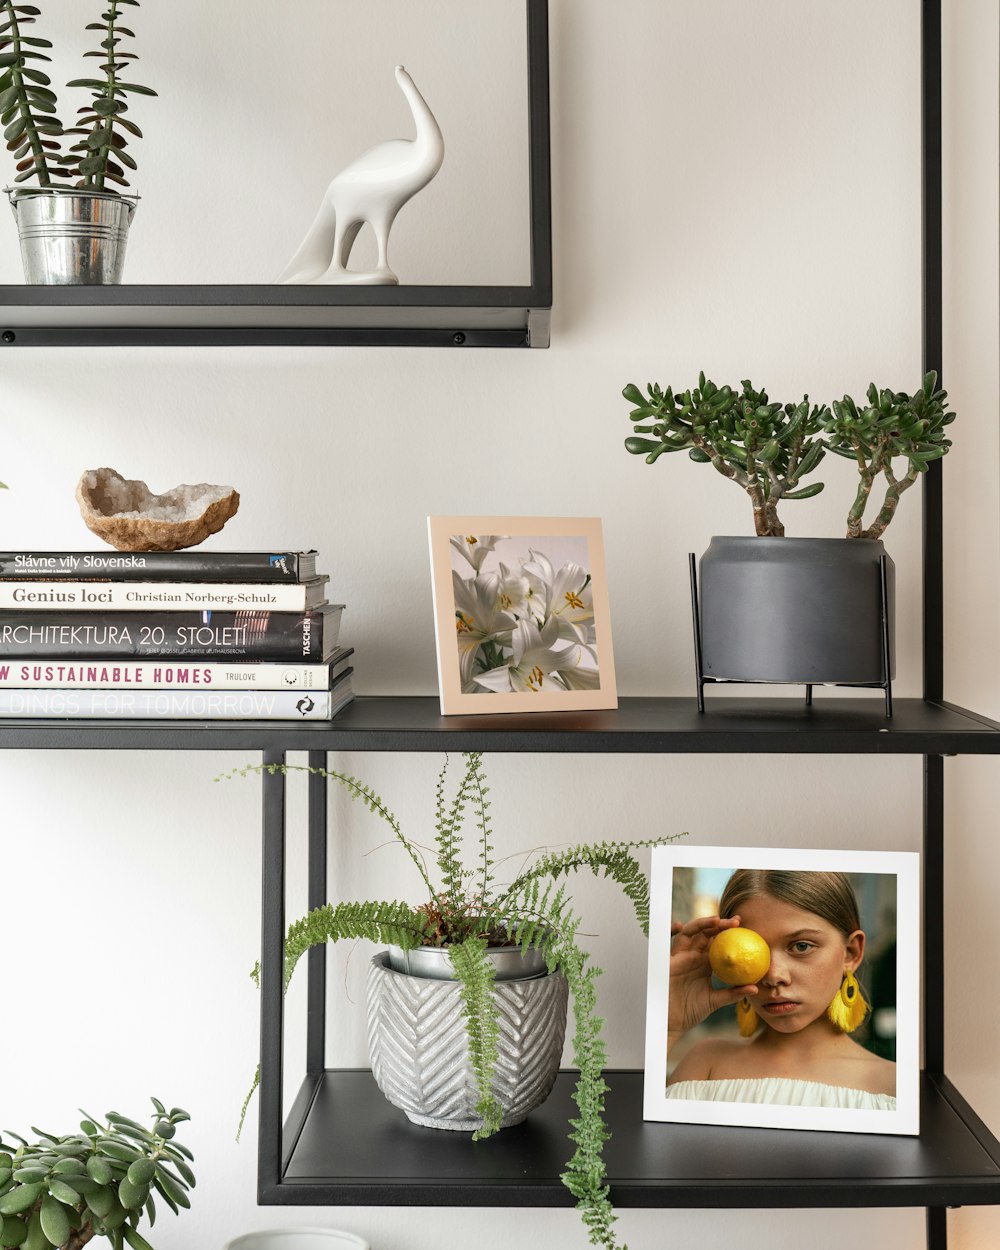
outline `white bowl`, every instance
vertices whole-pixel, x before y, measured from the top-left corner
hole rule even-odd
[[[295,1228],[257,1231],[242,1235],[227,1243],[225,1250],[370,1250],[369,1243],[362,1238],[348,1232],[326,1229]]]

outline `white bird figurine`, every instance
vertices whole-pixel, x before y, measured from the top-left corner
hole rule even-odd
[[[276,281],[280,283],[309,283],[398,284],[398,279],[387,263],[388,235],[399,210],[413,195],[426,186],[440,169],[444,155],[444,141],[435,118],[403,66],[395,66],[395,78],[410,107],[417,131],[414,140],[395,139],[378,144],[347,165],[329,184],[317,214],[298,250]],[[349,271],[347,265],[352,247],[365,221],[372,225],[378,248],[377,268],[369,272]]]

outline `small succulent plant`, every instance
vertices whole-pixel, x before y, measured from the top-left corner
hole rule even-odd
[[[152,1129],[116,1112],[108,1112],[104,1123],[85,1112],[79,1133],[60,1137],[32,1128],[38,1140],[31,1143],[7,1130],[8,1143],[0,1136],[0,1246],[40,1250],[78,1250],[96,1237],[106,1238],[116,1250],[152,1250],[137,1228],[144,1213],[152,1227],[156,1217],[154,1194],[175,1213],[190,1206],[188,1190],[195,1185],[191,1152],[175,1140],[176,1125],[191,1118],[180,1108],[169,1109],[153,1098],[154,1113]]]
[[[118,77],[137,56],[118,47],[124,38],[134,37],[134,31],[121,24],[122,6],[138,7],[139,0],[107,0],[99,21],[88,24],[85,29],[101,33],[99,48],[83,55],[100,59],[101,77],[73,79],[66,86],[89,88],[93,101],[79,109],[77,125],[67,129],[56,115],[57,98],[48,75],[38,64],[52,60],[44,50],[53,47],[48,40],[23,33],[41,13],[35,5],[3,0],[0,5],[0,117],[8,147],[17,162],[16,184],[35,178],[41,188],[69,186],[116,193],[113,184],[127,188],[126,169],[135,170],[136,162],[127,150],[129,137],[141,138],[140,128],[126,116],[129,94],[156,95],[151,88]],[[64,151],[61,139],[79,135],[79,139]],[[78,178],[73,184],[60,180]]]
[[[728,385],[718,386],[700,373],[698,386],[680,393],[650,382],[645,395],[632,383],[622,391],[632,408],[633,435],[625,440],[626,449],[653,464],[661,455],[685,450],[695,462],[712,464],[719,473],[740,485],[750,497],[757,536],[780,537],[786,532],[777,512],[780,501],[810,498],[824,489],[824,483],[803,481],[818,468],[827,451],[855,461],[861,479],[847,519],[847,537],[880,538],[896,511],[900,495],[952,446],[943,431],[956,417],[947,410],[947,392],[937,389],[937,373],[929,372],[915,395],[869,386],[866,405],[859,406],[849,395],[828,404],[811,405],[807,395],[798,404],[775,402],[745,379],[740,392]],[[865,528],[863,516],[878,478],[885,480],[885,493],[877,517]]]
[[[947,391],[936,389],[937,374],[930,371],[925,377],[921,388],[911,396],[870,385],[867,392],[867,405],[860,407],[848,396],[833,403],[824,423],[824,434],[829,450],[856,462],[860,477],[857,493],[848,515],[847,537],[880,538],[894,516],[901,494],[916,482],[932,461],[943,457],[952,445],[944,431],[955,419],[956,414],[947,409]],[[884,495],[877,515],[869,526],[865,528],[863,517],[874,486],[880,476],[885,480]],[[905,461],[898,475],[893,462]]]

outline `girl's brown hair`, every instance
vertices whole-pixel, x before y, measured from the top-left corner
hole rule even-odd
[[[726,884],[719,905],[720,918],[729,918],[738,913],[743,905],[755,896],[766,895],[819,916],[840,931],[845,938],[861,927],[858,904],[853,887],[847,874],[836,872],[742,869],[734,871]]]

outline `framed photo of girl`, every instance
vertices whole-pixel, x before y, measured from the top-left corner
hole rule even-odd
[[[653,848],[643,1116],[646,1120],[910,1135],[919,1134],[919,856],[915,853],[685,846],[674,844]]]
[[[617,699],[601,523],[597,518],[438,516],[428,518],[441,714],[493,713],[617,708]]]

